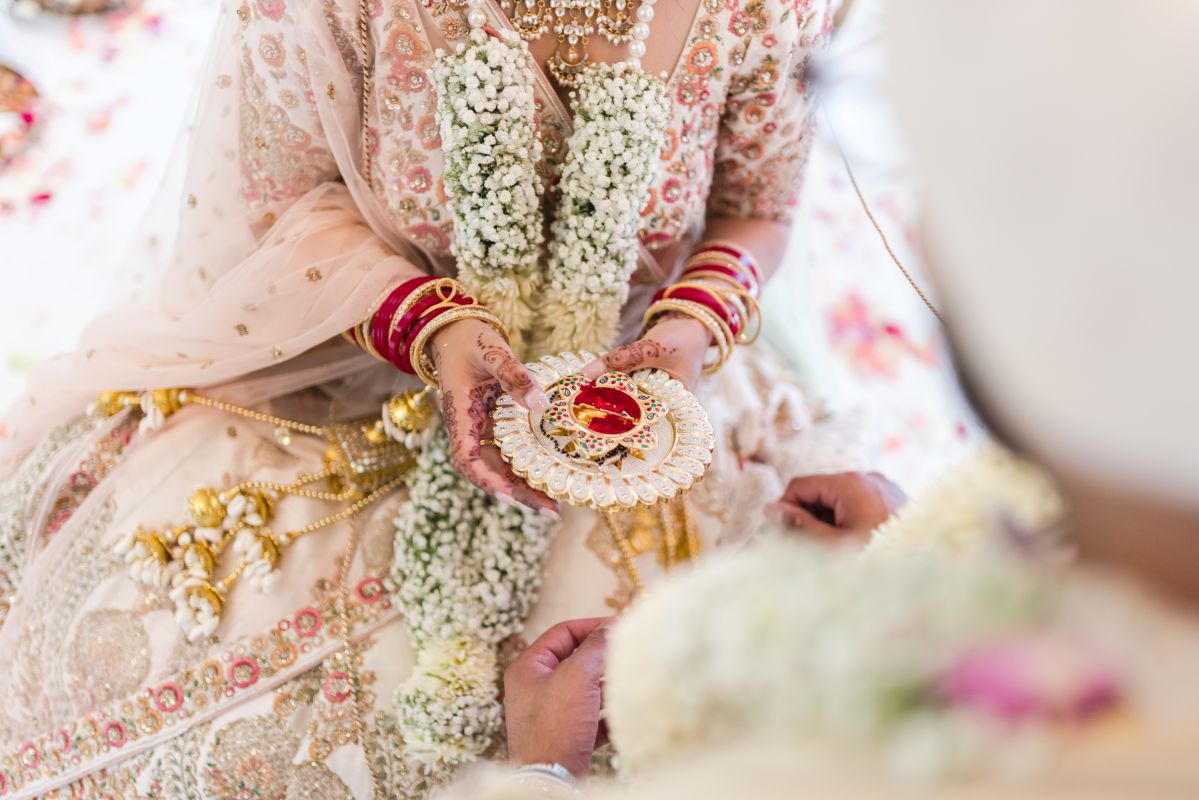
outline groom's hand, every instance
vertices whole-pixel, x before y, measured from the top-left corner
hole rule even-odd
[[[577,777],[586,775],[593,750],[607,738],[600,721],[602,692],[601,683],[606,641],[606,626],[613,618],[594,618],[564,622],[549,629],[509,666],[504,675],[504,700],[510,760],[518,766],[533,764],[560,764]]]
[[[781,500],[769,506],[767,511],[781,518],[788,526],[823,538],[866,537],[907,502],[907,497],[898,486],[879,473],[841,473],[797,477],[790,482]]]

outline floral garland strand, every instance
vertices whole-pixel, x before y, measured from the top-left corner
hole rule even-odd
[[[669,111],[665,82],[636,68],[617,64],[592,66],[579,79],[572,104],[575,123],[561,175],[559,209],[551,227],[547,295],[542,317],[549,328],[544,351],[587,350],[601,352],[613,345],[619,332],[620,312],[628,296],[629,281],[637,267],[640,220],[660,158]]]
[[[454,54],[440,53],[430,72],[438,100],[436,110],[446,162],[444,181],[454,227],[453,251],[458,263],[458,278],[468,294],[474,295],[498,315],[510,332],[529,331],[534,318],[530,303],[539,285],[538,260],[543,243],[542,184],[535,170],[543,149],[535,129],[535,106],[531,58],[526,45],[514,32],[489,37],[481,28],[471,31],[471,45]]]
[[[440,431],[420,455],[410,486],[410,498],[397,519],[396,553],[391,577],[418,652],[414,673],[397,691],[399,724],[410,754],[425,763],[450,768],[473,760],[488,747],[499,729],[502,717],[497,695],[498,668],[495,645],[519,631],[540,588],[544,561],[553,525],[531,509],[503,505],[469,483],[451,466],[449,438]]]
[[[636,267],[640,216],[658,160],[668,108],[663,82],[624,65],[591,68],[580,83],[574,109],[578,126],[570,141],[550,259],[548,300],[536,321],[529,302],[542,288],[537,263],[544,243],[540,180],[535,170],[542,151],[536,132],[531,56],[525,43],[512,33],[491,35],[477,28],[455,54],[440,53],[432,71],[442,140],[460,281],[498,314],[512,333],[538,333],[546,350],[600,349],[614,341],[629,278]],[[423,451],[410,484],[410,500],[397,519],[396,556],[392,577],[418,652],[414,675],[397,690],[398,721],[412,757],[448,770],[474,759],[486,749],[501,725],[495,645],[520,629],[539,588],[552,524],[528,510],[505,507],[472,486],[452,469],[447,438],[441,433]]]
[[[1081,722],[1112,707],[1118,689],[1114,674],[1065,631],[1053,628],[1055,596],[1044,575],[997,544],[992,534],[1003,526],[1027,525],[1034,536],[1059,520],[1063,505],[1042,473],[990,443],[955,469],[944,489],[935,489],[880,529],[864,552],[772,535],[727,559],[706,562],[689,575],[662,587],[620,623],[611,638],[605,689],[609,728],[627,769],[641,770],[681,748],[718,736],[784,734],[816,747],[829,742],[874,752],[899,776],[923,780],[1015,762],[1064,719]],[[914,630],[921,646],[910,647]],[[1035,666],[1055,663],[1048,672]]]
[[[981,443],[939,482],[903,508],[874,531],[865,553],[872,556],[879,553],[908,554],[917,550],[942,549],[957,552],[980,543],[981,533],[997,522],[1011,528],[1044,538],[1054,533],[1066,512],[1060,495],[1045,472],[990,440]]]

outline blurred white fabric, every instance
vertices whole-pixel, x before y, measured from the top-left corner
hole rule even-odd
[[[19,394],[25,372],[36,359],[74,346],[81,326],[112,298],[126,294],[129,271],[122,264],[163,176],[203,62],[218,0],[136,0],[130,9],[102,18],[73,20],[43,16],[28,20],[0,16],[0,63],[17,68],[38,86],[46,105],[37,140],[0,174],[0,270],[5,282],[0,298],[0,409]],[[974,430],[951,383],[938,327],[893,265],[853,193],[827,128],[816,144],[787,269],[771,285],[767,307],[770,340],[808,379],[814,392],[845,417],[845,426],[866,441],[873,465],[914,490],[958,456]],[[905,181],[906,161],[882,94],[879,0],[858,0],[818,72],[827,114],[875,213],[901,257],[920,276],[910,224],[914,205]]]

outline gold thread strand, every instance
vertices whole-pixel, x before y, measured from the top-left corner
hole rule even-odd
[[[943,326],[944,322],[941,314],[897,256],[890,243],[888,238],[877,220],[860,187],[850,163],[826,111],[824,113],[826,124],[850,182],[863,210],[879,237],[887,253],[892,261],[924,304]]]
[[[373,153],[370,140],[369,130],[370,102],[373,97],[374,82],[373,77],[373,66],[370,56],[370,44],[369,0],[359,0],[358,41],[362,71],[362,95],[360,111],[362,134],[362,175],[369,189],[373,190]]]
[[[340,511],[317,520],[294,531],[290,531],[283,534],[281,544],[289,544],[304,535],[345,520],[354,516],[392,490],[397,488],[404,483],[406,476],[394,478],[344,509]]]
[[[186,396],[186,403],[198,405],[207,407],[241,416],[256,421],[266,423],[298,432],[319,436],[325,436],[328,432],[328,428],[324,426],[317,426],[285,419],[279,417],[188,392]]]
[[[638,598],[644,594],[644,586],[639,571],[634,562],[635,555],[626,535],[616,525],[611,512],[600,514],[608,528],[620,556],[622,564],[632,583]]]
[[[360,653],[359,646],[352,636],[353,619],[350,610],[349,576],[360,535],[357,528],[352,528],[339,566],[337,582],[342,626],[344,630],[342,657],[344,671],[349,676],[351,695],[349,699],[355,736],[366,757],[368,772],[371,778],[372,796],[373,800],[383,800],[383,785],[374,760],[368,751],[367,740],[367,730],[362,713],[362,681],[357,665]]]
[[[679,501],[680,505],[685,539],[687,543],[688,557],[693,564],[698,562],[698,558],[701,547],[701,540],[686,496],[680,496]]]

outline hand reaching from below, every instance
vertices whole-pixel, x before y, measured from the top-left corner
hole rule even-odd
[[[907,497],[900,488],[882,475],[873,473],[846,473],[795,477],[787,487],[781,500],[767,507],[767,511],[779,516],[789,526],[822,538],[866,537],[907,502]]]
[[[584,367],[583,374],[592,380],[609,371],[630,372],[647,368],[657,368],[665,371],[692,389],[699,378],[704,360],[711,338],[707,329],[697,321],[683,315],[664,315],[641,339],[614,349]]]
[[[601,722],[602,688],[601,684],[606,644],[606,626],[613,618],[594,618],[564,622],[549,629],[509,666],[504,675],[504,702],[510,760],[518,766],[533,764],[560,764],[577,777],[585,776],[594,749],[607,739]]]
[[[505,392],[533,413],[535,421],[549,406],[548,398],[500,335],[487,323],[468,319],[452,323],[436,333],[430,342],[429,349],[437,369],[440,385],[441,410],[450,442],[452,462],[456,470],[481,489],[508,503],[519,502],[557,520],[559,515],[558,504],[546,495],[533,489],[513,474],[494,445],[482,443],[492,438],[491,412],[498,397]]]

